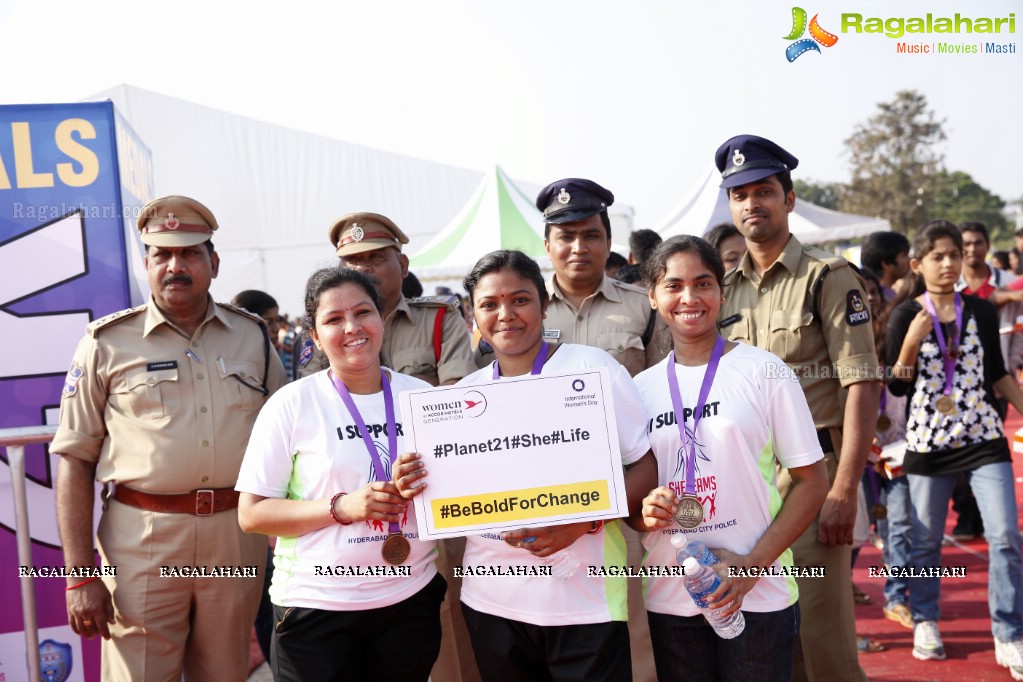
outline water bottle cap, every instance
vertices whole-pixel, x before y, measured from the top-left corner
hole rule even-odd
[[[677,549],[681,549],[685,547],[689,540],[688,536],[680,533],[672,537],[670,541],[673,546]]]
[[[700,565],[696,558],[692,557],[689,557],[684,560],[682,564],[686,574],[689,575],[695,574],[699,569]]]

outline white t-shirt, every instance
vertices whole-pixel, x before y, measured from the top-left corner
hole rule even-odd
[[[626,586],[624,577],[587,577],[587,566],[623,566],[626,562],[625,543],[619,520],[606,524],[601,532],[584,535],[564,551],[574,552],[580,564],[574,576],[564,580],[551,576],[492,576],[464,575],[461,593],[461,600],[472,609],[512,620],[543,626],[602,623],[627,620]],[[576,344],[561,344],[544,366],[541,374],[606,367],[609,371],[623,466],[638,461],[650,448],[644,427],[645,417],[638,391],[627,370],[603,350]],[[463,564],[467,567],[492,566],[539,566],[545,563],[524,549],[509,546],[495,533],[467,536]],[[461,380],[458,385],[473,385],[493,381],[493,363]],[[508,418],[528,422],[528,407],[524,405],[522,412]]]
[[[261,410],[250,437],[235,489],[265,497],[303,500],[328,499],[340,491],[351,492],[376,479],[371,458],[350,414],[325,370],[289,384],[275,393]],[[297,537],[282,537],[277,540],[270,596],[273,604],[341,611],[364,610],[393,605],[417,593],[436,575],[434,542],[420,542],[413,504],[409,504],[400,528],[411,544],[411,553],[404,565],[410,567],[411,575],[337,575],[337,567],[379,567],[388,567],[380,552],[388,533],[388,524],[377,521],[358,521],[348,525],[335,524]],[[389,478],[393,452],[389,454],[383,393],[352,396],[377,449]],[[430,387],[426,382],[388,370],[395,408],[398,453],[404,448],[398,393],[403,391]],[[323,515],[330,513],[324,504]]]
[[[676,550],[669,542],[676,533],[685,532],[708,545],[745,555],[752,550],[780,510],[782,501],[776,486],[776,461],[789,468],[809,465],[823,458],[812,418],[797,378],[780,358],[757,347],[739,343],[722,357],[696,433],[696,494],[705,509],[704,523],[688,532],[676,526],[644,535],[647,552],[643,565],[664,566],[676,564]],[[651,444],[658,464],[659,485],[668,485],[679,496],[685,491],[685,460],[667,381],[667,358],[635,377],[646,409]],[[699,612],[679,577],[651,577],[644,582],[647,610],[670,615],[693,616]],[[762,577],[744,598],[743,611],[766,612],[782,610],[796,601],[798,593],[794,577]],[[707,365],[692,367],[674,365],[684,410],[694,410]],[[773,566],[792,566],[792,553],[786,548]],[[686,419],[687,432],[692,432],[692,416]]]

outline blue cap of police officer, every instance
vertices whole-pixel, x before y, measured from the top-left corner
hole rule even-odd
[[[545,224],[561,224],[577,222],[606,210],[614,201],[614,196],[610,191],[590,180],[577,178],[568,178],[550,184],[541,190],[536,199],[536,206],[544,215]]]
[[[775,143],[765,138],[753,135],[739,135],[728,140],[719,147],[715,155],[715,163],[722,176],[720,187],[726,189],[757,181],[775,174],[795,169],[798,164],[798,159]]]

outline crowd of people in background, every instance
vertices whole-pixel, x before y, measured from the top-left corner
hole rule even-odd
[[[866,680],[858,656],[884,647],[856,633],[854,605],[870,600],[851,580],[860,545],[873,536],[888,567],[882,613],[914,633],[913,657],[937,661],[947,657],[938,624],[942,543],[949,501],[959,514],[955,538],[985,537],[990,550],[989,599],[995,660],[1023,681],[1023,560],[1010,452],[1003,425],[1009,403],[1023,413],[1023,396],[1014,374],[1023,364],[1023,288],[1018,251],[993,253],[984,224],[932,221],[912,236],[882,231],[863,239],[859,268],[790,234],[795,156],[766,138],[744,134],[725,141],[714,156],[733,222],[663,241],[652,229],[631,232],[627,257],[611,252],[610,191],[589,179],[568,178],[546,185],[536,198],[553,273],[545,279],[536,261],[516,250],[485,253],[462,281],[465,294],[439,286],[430,295],[409,268],[403,229],[381,213],[349,212],[325,230],[340,264],[310,276],[302,316],[288,316],[269,292],[243,290],[228,304],[214,303],[207,290],[220,265],[211,238],[219,226],[208,208],[188,197],[163,197],[146,206],[138,221],[152,296],[146,304],[93,322],[79,346],[65,384],[54,452],[61,455],[57,514],[69,566],[91,562],[93,480],[104,485],[98,549],[118,575],[67,580],[69,623],[79,635],[103,637],[103,679],[244,679],[247,636],[252,623],[276,680],[490,680]],[[427,460],[406,450],[397,402],[400,391],[594,368],[610,373],[629,517],[421,541],[411,500],[429,485]],[[706,599],[718,617],[742,610],[746,628],[735,638],[721,638],[677,579],[608,577],[455,576],[462,564],[545,566],[568,551],[587,566],[674,564],[676,540],[683,537],[709,546],[720,584]],[[166,585],[150,576],[155,555],[163,565],[259,565],[256,574],[210,586],[201,576]],[[338,564],[408,569],[326,578],[316,568]]]

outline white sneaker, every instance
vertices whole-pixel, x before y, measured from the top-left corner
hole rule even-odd
[[[915,624],[914,631],[914,639],[913,656],[920,660],[944,660],[946,656],[936,621],[923,621]]]
[[[995,647],[996,661],[1000,666],[1009,668],[1011,674],[1014,680],[1018,680],[1023,681],[1023,640],[1019,640],[1004,642],[995,639]]]

